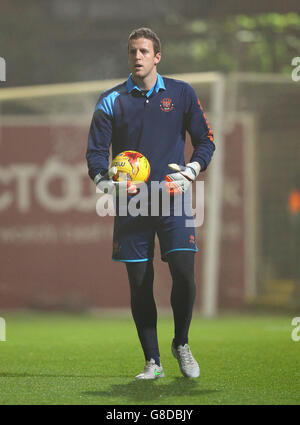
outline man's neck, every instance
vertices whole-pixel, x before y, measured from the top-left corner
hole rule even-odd
[[[148,77],[142,78],[132,77],[132,78],[134,82],[141,90],[145,90],[149,91],[155,84],[157,80],[157,72],[156,72],[152,74],[147,76]]]

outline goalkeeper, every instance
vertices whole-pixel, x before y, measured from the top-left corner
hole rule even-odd
[[[125,150],[135,150],[146,156],[150,163],[151,171],[148,183],[152,181],[165,181],[169,191],[176,196],[189,191],[190,185],[209,164],[215,148],[212,131],[209,126],[199,100],[193,88],[185,82],[163,77],[157,71],[157,66],[161,59],[161,47],[159,38],[151,29],[141,28],[130,33],[128,44],[128,62],[131,73],[127,81],[103,93],[96,104],[88,138],[87,157],[89,175],[101,191],[119,184],[111,180],[114,170],[109,169],[109,150],[111,144],[113,157]],[[181,371],[185,377],[196,378],[200,373],[199,365],[191,353],[188,338],[195,296],[194,265],[194,256],[197,249],[194,227],[186,227],[186,219],[192,217],[192,213],[183,212],[181,216],[174,214],[174,203],[171,202],[170,214],[166,216],[116,216],[114,224],[113,247],[113,260],[125,263],[129,280],[131,297],[131,310],[145,358],[145,366],[142,372],[135,377],[139,379],[154,379],[166,376],[161,363],[157,334],[157,312],[153,292],[154,271],[153,267],[154,239],[157,233],[159,240],[162,260],[168,263],[172,279],[171,303],[174,320],[174,337],[171,344],[172,353],[177,360]],[[184,165],[184,151],[186,132],[189,132],[194,150],[190,162]],[[133,184],[126,189],[134,197],[136,189]]]

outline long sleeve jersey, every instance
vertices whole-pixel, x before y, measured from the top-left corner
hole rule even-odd
[[[89,175],[93,180],[100,172],[101,176],[109,169],[109,150],[111,144],[113,157],[125,150],[134,150],[140,152],[148,159],[151,169],[149,181],[162,181],[170,171],[167,164],[174,163],[184,165],[184,149],[187,131],[189,132],[194,149],[190,162],[196,161],[200,163],[202,172],[206,169],[211,159],[215,148],[213,134],[206,118],[200,102],[194,90],[188,83],[164,77],[158,74],[156,84],[147,92],[142,91],[133,81],[130,74],[128,80],[105,92],[101,95],[96,105],[90,128],[86,158],[88,163]]]

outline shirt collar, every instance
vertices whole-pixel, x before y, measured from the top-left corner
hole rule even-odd
[[[156,93],[160,91],[158,90],[166,90],[165,84],[164,83],[163,78],[158,72],[157,74],[157,80],[153,87],[147,92],[146,97],[148,97],[153,93],[154,89]],[[127,87],[128,93],[130,93],[134,90],[136,90],[141,91],[141,90],[134,82],[132,78],[132,74],[130,74],[128,79],[127,82]]]

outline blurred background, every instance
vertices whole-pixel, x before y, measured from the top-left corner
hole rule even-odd
[[[300,5],[298,0],[255,0],[251,1],[175,0],[26,0],[1,0],[0,66],[0,298],[0,309],[86,312],[107,309],[128,309],[129,295],[125,266],[111,260],[113,218],[97,216],[95,187],[88,177],[85,156],[89,126],[97,99],[102,91],[128,78],[127,41],[129,33],[135,28],[146,26],[157,32],[162,41],[162,60],[158,68],[159,73],[188,81],[196,89],[214,133],[217,150],[209,170],[200,175],[205,182],[205,217],[203,226],[197,228],[199,253],[196,260],[197,298],[195,311],[207,316],[229,311],[300,311],[300,73],[292,59],[300,57]],[[168,310],[171,284],[168,266],[160,261],[159,248],[156,242],[155,275],[155,291],[159,308]],[[186,158],[191,156],[191,145],[187,139]]]

